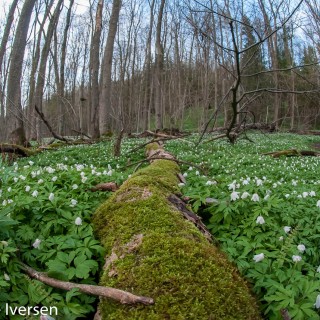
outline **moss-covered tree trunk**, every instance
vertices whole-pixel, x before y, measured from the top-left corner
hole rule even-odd
[[[178,320],[193,319],[197,320],[214,319],[261,319],[255,298],[251,294],[246,282],[241,278],[234,265],[227,260],[226,256],[210,243],[203,233],[191,222],[185,219],[180,211],[169,200],[170,196],[180,194],[177,187],[179,168],[175,162],[170,160],[154,160],[149,166],[137,172],[120,187],[95,213],[94,222],[95,229],[107,251],[107,257],[102,273],[100,284],[126,290],[135,294],[151,297],[155,300],[155,304],[150,306],[132,306],[101,299],[100,308],[101,319],[143,319],[162,320],[167,319]]]

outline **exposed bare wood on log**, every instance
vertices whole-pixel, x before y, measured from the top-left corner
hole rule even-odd
[[[98,309],[95,314],[93,320],[102,320],[101,314],[99,309]]]
[[[106,259],[105,263],[103,267],[104,270],[108,270],[108,276],[111,277],[117,276],[118,273],[115,264],[115,262],[119,260],[119,259],[123,259],[129,254],[135,251],[141,246],[143,238],[143,234],[137,234],[132,237],[130,241],[123,246],[120,247],[116,245],[115,246],[112,250],[112,252],[110,256],[106,257]]]
[[[24,270],[30,277],[35,279],[49,286],[69,291],[75,288],[79,289],[80,292],[88,294],[102,297],[106,298],[110,298],[119,302],[123,304],[136,304],[140,303],[145,305],[149,305],[154,303],[153,299],[148,297],[138,296],[133,294],[126,291],[121,290],[109,287],[99,286],[84,284],[80,284],[58,280],[53,278],[48,277],[46,273],[37,271],[27,265],[23,265]]]
[[[108,182],[110,183],[100,183],[90,189],[92,192],[101,191],[110,191],[115,192],[119,188],[116,183],[112,182]]]
[[[42,120],[45,124],[52,135],[55,138],[59,140],[63,141],[67,143],[70,142],[67,139],[60,135],[55,132],[49,123],[46,119],[42,111],[40,111],[38,107],[35,104],[35,109],[36,111],[39,115]]]
[[[180,198],[175,195],[171,194],[168,198],[169,201],[178,211],[182,213],[185,218],[193,223],[204,235],[211,243],[212,241],[212,235],[201,220],[201,217],[200,217],[188,209],[186,205]]]
[[[179,179],[182,183],[186,183],[186,180],[184,176],[180,173],[177,174],[177,175]]]

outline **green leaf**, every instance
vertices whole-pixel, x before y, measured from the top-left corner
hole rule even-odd
[[[64,272],[67,270],[66,264],[62,262],[59,260],[50,260],[47,264],[50,271],[55,271],[63,273]]]
[[[77,256],[74,260],[74,263],[76,267],[80,266],[83,262],[84,263],[85,260],[87,259],[85,255],[79,255],[81,256]]]
[[[67,292],[66,297],[66,302],[69,303],[72,297],[76,296],[81,295],[81,293],[78,288],[75,288],[71,289],[71,290]]]
[[[57,254],[57,258],[61,261],[65,263],[69,263],[69,258],[67,253],[63,252],[58,252]]]

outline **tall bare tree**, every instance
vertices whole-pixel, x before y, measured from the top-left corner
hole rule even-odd
[[[108,34],[104,51],[104,55],[101,70],[101,75],[100,79],[101,83],[101,94],[99,104],[100,107],[99,112],[99,128],[100,134],[106,133],[110,128],[111,97],[112,77],[112,63],[114,47],[115,40],[118,24],[122,0],[113,0],[112,10],[109,23],[109,27]]]
[[[26,143],[26,138],[24,124],[24,118],[21,102],[21,83],[20,83],[22,74],[24,54],[27,42],[28,29],[32,13],[36,0],[26,0],[23,5],[18,23],[12,48],[10,65],[8,77],[7,94],[6,104],[7,112],[7,132],[6,139],[18,144],[22,144]]]
[[[99,0],[97,6],[95,22],[95,27],[93,35],[91,42],[90,55],[90,110],[91,130],[92,136],[95,138],[99,137],[100,133],[99,128],[99,97],[100,93],[99,82],[100,53],[101,34],[102,28],[102,24],[103,4],[104,4],[103,0]]]
[[[163,16],[165,5],[165,0],[161,0],[160,7],[158,12],[158,16],[156,30],[156,47],[155,70],[155,111],[156,129],[161,129],[163,126],[163,114],[161,98],[162,96],[162,77],[164,58],[164,51],[162,43],[162,37],[161,32],[162,30]]]
[[[3,33],[0,46],[0,74],[1,72],[2,64],[7,45],[11,29],[12,24],[14,19],[14,14],[19,0],[14,0],[11,5],[10,8],[7,18],[7,19]]]
[[[46,75],[46,70],[48,58],[50,51],[51,42],[57,25],[62,8],[63,0],[59,0],[49,23],[47,32],[44,45],[41,54],[37,79],[37,83],[35,91],[35,103],[40,111],[42,111],[43,97],[43,93],[45,85]],[[39,121],[37,127],[37,139],[39,139],[41,134],[39,126]]]
[[[16,9],[19,0],[14,0],[11,5],[9,11],[6,22],[1,41],[0,48],[0,76],[2,76],[2,68],[4,56],[7,48],[7,45],[12,25],[14,18],[14,13]],[[4,103],[4,96],[2,88],[4,87],[4,83],[2,83],[0,87],[0,106],[1,104],[0,111],[0,137],[3,135],[4,131],[5,108]]]

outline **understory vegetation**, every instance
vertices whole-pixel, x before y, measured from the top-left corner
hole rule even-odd
[[[188,200],[194,211],[201,215],[219,247],[237,267],[242,275],[252,284],[253,291],[261,302],[261,311],[266,319],[282,319],[281,312],[287,311],[292,319],[320,319],[320,255],[318,250],[320,243],[320,174],[319,157],[286,157],[274,158],[263,153],[286,149],[309,150],[320,141],[319,137],[288,134],[260,134],[252,133],[248,135],[253,142],[243,139],[233,145],[221,140],[194,146],[200,136],[194,134],[185,140],[178,139],[166,142],[166,150],[191,165],[179,164],[187,182],[179,184],[181,192]],[[53,151],[45,151],[37,156],[21,159],[10,165],[2,162],[0,172],[0,307],[4,310],[6,302],[12,305],[49,305],[58,307],[62,319],[90,318],[95,312],[97,299],[74,290],[66,292],[46,286],[22,273],[24,263],[37,270],[48,272],[49,276],[68,281],[91,284],[97,284],[99,280],[99,270],[104,262],[104,248],[95,237],[91,223],[93,214],[98,206],[110,196],[110,192],[91,192],[91,188],[100,182],[116,182],[119,186],[134,172],[134,162],[144,159],[143,150],[131,152],[134,147],[147,141],[143,139],[124,139],[122,146],[122,155],[118,158],[112,157],[112,145],[110,141],[92,145],[72,146]]]

